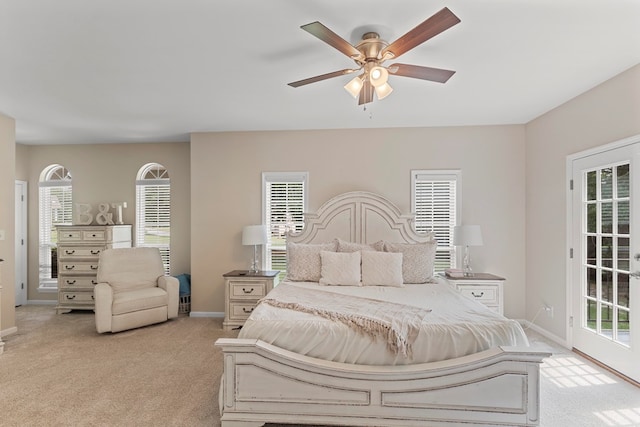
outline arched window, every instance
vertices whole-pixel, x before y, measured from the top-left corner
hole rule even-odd
[[[70,172],[63,166],[56,164],[47,167],[41,172],[39,182],[39,289],[44,290],[57,290],[57,225],[72,225],[72,180]]]
[[[140,168],[136,182],[136,247],[158,247],[161,253],[166,274],[170,274],[170,181],[168,172],[164,166],[156,163],[149,163]]]

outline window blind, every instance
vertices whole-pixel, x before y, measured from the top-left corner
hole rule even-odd
[[[454,267],[456,263],[454,248],[452,244],[453,238],[453,228],[457,223],[457,211],[458,199],[457,189],[459,178],[459,173],[454,173],[421,171],[413,173],[413,184],[412,188],[413,198],[413,210],[415,214],[415,228],[417,232],[434,232],[438,244],[436,253],[435,268],[438,273],[445,269]]]
[[[170,206],[171,202],[170,191],[170,183],[168,179],[159,179],[155,180],[138,180],[136,183],[136,246],[143,247],[155,247],[159,248],[166,274],[170,274],[170,240],[171,218]]]

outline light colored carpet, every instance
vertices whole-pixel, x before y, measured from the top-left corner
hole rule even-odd
[[[18,333],[5,338],[5,353],[0,356],[0,426],[220,426],[217,398],[221,366],[221,353],[214,345],[216,338],[237,336],[237,331],[226,332],[221,329],[222,319],[181,317],[166,323],[120,333],[100,335],[95,332],[93,313],[80,311],[56,316],[53,306],[28,306],[16,309]],[[543,364],[541,387],[542,427],[640,426],[640,389],[615,377],[576,355],[550,343],[538,334],[529,332],[532,344],[553,351],[554,355]]]

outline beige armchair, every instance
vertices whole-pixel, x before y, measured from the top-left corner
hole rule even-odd
[[[101,252],[97,272],[97,283],[94,288],[96,329],[98,333],[109,332],[116,332],[162,322],[178,316],[179,296],[179,282],[176,278],[164,275],[164,270],[159,250],[155,248],[130,248],[108,249]]]

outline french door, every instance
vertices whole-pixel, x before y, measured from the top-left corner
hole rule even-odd
[[[573,347],[635,380],[640,382],[640,163],[640,141],[572,160],[573,185],[572,202],[572,303],[573,329],[572,333]]]

